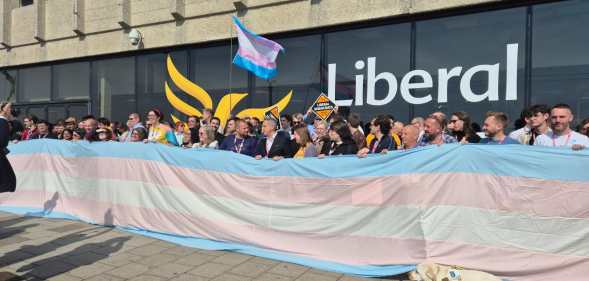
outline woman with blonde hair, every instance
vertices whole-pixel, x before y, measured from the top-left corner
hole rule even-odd
[[[200,127],[199,132],[199,142],[194,144],[192,148],[208,148],[217,149],[218,147],[218,143],[215,139],[216,132],[215,128],[209,125],[205,125]]]
[[[298,126],[294,128],[294,138],[297,145],[298,149],[293,158],[297,158],[316,157],[318,153],[314,144],[312,140],[309,132],[306,126]]]

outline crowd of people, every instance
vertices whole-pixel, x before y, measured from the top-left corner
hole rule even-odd
[[[589,118],[582,120],[576,131],[571,128],[574,120],[572,109],[567,104],[558,104],[551,107],[544,105],[535,105],[522,111],[516,130],[506,133],[510,120],[504,112],[488,112],[481,126],[473,122],[468,113],[460,111],[447,115],[442,112],[435,112],[425,118],[415,117],[407,125],[389,115],[378,115],[364,125],[358,113],[347,114],[334,113],[328,120],[323,120],[309,111],[305,114],[283,115],[277,120],[269,118],[262,121],[255,117],[231,118],[223,125],[210,109],[204,109],[202,117],[190,116],[185,122],[179,121],[172,123],[165,122],[163,113],[157,109],[150,110],[143,119],[139,113],[130,113],[126,124],[88,115],[79,120],[73,117],[51,124],[32,115],[24,116],[22,125],[5,110],[0,115],[11,121],[11,141],[16,142],[47,138],[68,141],[108,141],[153,143],[190,148],[220,149],[250,156],[257,159],[270,158],[276,160],[288,158],[320,157],[355,154],[359,157],[365,157],[370,154],[383,154],[393,150],[405,150],[428,145],[441,145],[449,143],[512,144],[567,147],[577,150],[589,148]]]

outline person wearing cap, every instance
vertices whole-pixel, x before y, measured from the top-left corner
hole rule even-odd
[[[72,137],[72,141],[79,141],[84,139],[85,131],[84,129],[78,128],[79,129],[73,130]]]
[[[99,141],[108,142],[108,141],[112,141],[112,131],[108,128],[100,128],[95,131],[97,132]]]
[[[143,127],[138,127],[131,132],[131,141],[129,142],[145,142],[143,141],[147,139],[148,131]]]
[[[62,137],[61,139],[65,141],[72,141],[73,139],[73,130],[67,129],[67,128],[63,130]]]

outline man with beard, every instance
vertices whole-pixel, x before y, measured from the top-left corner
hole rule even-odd
[[[570,107],[566,104],[557,104],[551,108],[551,126],[552,130],[543,135],[538,136],[534,144],[534,145],[556,147],[569,147],[575,150],[581,150],[589,147],[589,138],[586,136],[576,132],[571,129],[570,126],[574,118]]]
[[[215,129],[215,139],[218,143],[222,143],[225,137],[224,135],[219,132],[220,130],[221,122],[219,118],[217,117],[212,117],[209,123],[206,124],[208,124]]]
[[[237,121],[235,134],[230,135],[225,138],[219,148],[219,149],[223,150],[232,151],[236,153],[251,156],[253,157],[256,151],[257,140],[253,137],[249,136],[249,131],[250,127],[248,123],[242,119],[237,120]]]
[[[13,170],[6,156],[9,152],[7,148],[9,142],[11,130],[9,121],[12,117],[11,110],[12,112],[12,107],[11,103],[6,102],[2,102],[0,105],[0,193],[5,192],[14,192],[16,187],[16,178]]]
[[[497,144],[501,145],[506,144],[520,144],[519,142],[505,135],[504,129],[508,124],[508,118],[506,114],[502,112],[489,112],[484,122],[483,129],[487,138],[481,140],[480,143],[485,144]]]
[[[444,130],[445,126],[443,122],[440,118],[433,115],[430,115],[425,121],[424,134],[418,146],[426,146],[435,144],[440,145],[447,143],[453,143],[457,142],[455,138],[445,133],[444,134]]]

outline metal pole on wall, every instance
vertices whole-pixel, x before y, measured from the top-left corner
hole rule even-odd
[[[14,96],[15,94],[16,85],[16,81],[15,78],[10,75],[7,70],[2,71],[2,72],[5,77],[5,78],[10,84],[10,90],[8,95],[6,99],[7,102],[10,102]]]
[[[232,90],[232,74],[233,64],[232,60],[233,52],[233,23],[231,19],[230,28],[230,46],[229,67],[229,108],[231,109],[232,107],[232,102],[231,98]],[[231,110],[230,110],[226,111],[228,112],[227,121],[231,116]],[[222,125],[225,127],[226,125],[227,124]]]

